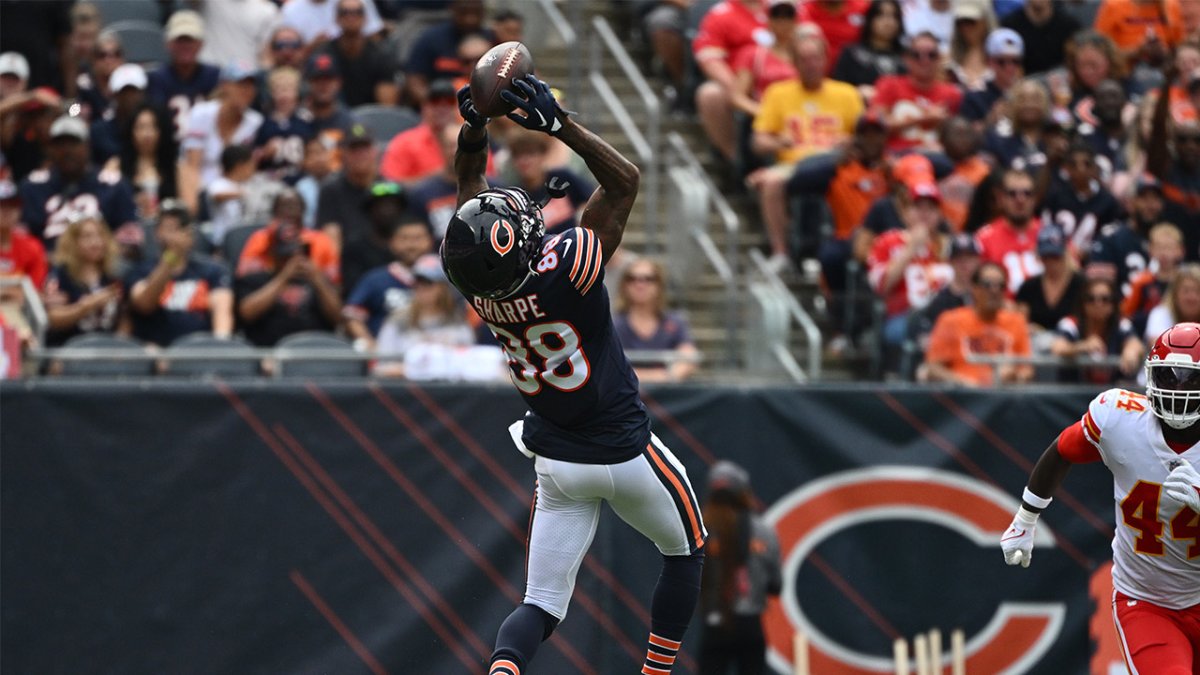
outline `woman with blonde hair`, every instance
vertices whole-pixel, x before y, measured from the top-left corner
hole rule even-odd
[[[658,261],[643,258],[632,261],[624,270],[620,278],[615,310],[614,325],[617,336],[625,350],[674,351],[678,357],[671,360],[646,363],[634,363],[636,373],[640,381],[681,381],[691,376],[696,369],[695,358],[698,352],[691,338],[687,322],[680,314],[667,310],[666,278],[663,266]]]
[[[989,3],[984,3],[961,0],[955,3],[954,16],[955,21],[950,46],[950,57],[947,67],[949,77],[966,91],[981,91],[985,89],[990,73],[985,46],[988,34],[996,28],[996,20]]]
[[[432,345],[451,348],[473,346],[476,337],[467,322],[463,308],[444,275],[439,257],[434,254],[425,254],[413,264],[412,273],[414,280],[411,298],[406,306],[395,311],[381,326],[375,347],[381,359],[374,371],[375,375],[393,377],[407,377],[405,359],[415,348]],[[384,360],[389,357],[396,360]]]
[[[46,278],[43,293],[49,324],[46,340],[47,346],[59,346],[75,335],[92,332],[115,332],[121,317],[123,290],[117,277],[119,254],[117,243],[99,213],[79,214],[71,219],[64,234],[58,239],[54,255],[54,266]]]
[[[1152,346],[1155,341],[1164,331],[1180,322],[1200,322],[1200,264],[1190,263],[1180,266],[1175,275],[1168,285],[1162,301],[1149,313],[1143,338],[1147,346]]]

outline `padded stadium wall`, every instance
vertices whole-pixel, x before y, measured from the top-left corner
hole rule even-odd
[[[0,522],[1,671],[16,673],[479,673],[487,659],[497,626],[521,597],[533,468],[507,438],[507,426],[525,411],[512,389],[357,383],[114,383],[37,381],[0,385]],[[1075,467],[1043,522],[1044,538],[1029,569],[1005,567],[998,544],[1032,464],[1060,429],[1078,419],[1094,391],[978,392],[866,388],[740,388],[650,387],[646,397],[656,432],[685,465],[702,498],[707,465],[729,457],[748,467],[757,496],[783,539],[786,588],[766,617],[773,667],[787,671],[795,629],[810,635],[814,673],[890,673],[892,641],[930,628],[966,632],[969,672],[1104,673],[1114,657],[1107,565],[1113,518],[1111,478],[1102,465]],[[607,511],[584,565],[569,616],[539,655],[531,673],[625,673],[637,671],[644,655],[649,596],[660,564],[657,551]],[[676,672],[696,673],[694,627]]]

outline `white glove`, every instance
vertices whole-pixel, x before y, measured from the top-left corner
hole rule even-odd
[[[1163,484],[1163,490],[1169,498],[1195,511],[1200,513],[1200,473],[1187,461],[1182,461],[1170,472]]]
[[[1039,516],[1022,506],[1018,511],[1012,523],[1001,537],[1001,546],[1006,564],[1028,567],[1031,560],[1036,523]]]

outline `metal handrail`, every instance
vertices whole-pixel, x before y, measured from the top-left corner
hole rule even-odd
[[[821,333],[815,322],[783,282],[777,273],[768,266],[765,256],[756,249],[751,249],[750,256],[760,274],[780,293],[786,304],[790,314],[804,332],[806,340],[808,371],[808,376],[815,381],[820,377],[822,341]]]
[[[596,16],[592,20],[589,81],[624,133],[633,145],[638,156],[642,178],[641,196],[644,206],[648,248],[653,252],[657,245],[656,241],[660,186],[659,154],[661,131],[661,103],[604,17]],[[645,135],[641,132],[621,100],[612,89],[602,71],[603,51],[609,52],[634,88],[646,109]]]
[[[993,380],[997,385],[1001,384],[999,369],[1007,365],[1015,365],[1048,366],[1069,369],[1095,368],[1118,369],[1123,362],[1119,355],[1103,355],[1087,354],[1068,357],[1045,354],[1015,355],[967,354],[965,358],[967,363],[991,366],[993,375]]]
[[[48,317],[40,297],[28,276],[22,275],[18,277],[0,277],[0,288],[17,287],[21,289],[24,301],[23,308],[29,316],[30,323],[38,344],[43,344],[49,324]]]
[[[695,223],[692,233],[726,285],[725,320],[728,335],[728,355],[731,366],[736,360],[737,328],[740,324],[737,314],[739,295],[737,283],[738,255],[737,237],[740,230],[740,219],[722,192],[713,181],[681,135],[675,131],[667,134],[667,142],[680,162],[686,166],[705,189],[724,230],[726,244],[723,258],[717,254],[718,248],[706,228],[707,223]]]
[[[576,30],[564,15],[554,0],[537,0],[537,5],[558,34],[562,41],[564,46],[569,50],[577,44],[578,38]],[[581,85],[581,59],[568,58],[568,85],[566,89],[569,95],[569,100],[579,100]]]
[[[212,348],[196,347],[165,348],[145,347],[137,350],[131,349],[87,347],[65,347],[32,349],[25,356],[33,360],[77,361],[111,361],[128,362],[151,361],[162,362],[185,361],[259,361],[263,360],[288,361],[385,361],[402,359],[404,354],[380,353],[372,351],[332,350],[298,347],[266,347],[233,346]],[[633,365],[685,362],[701,364],[705,360],[701,352],[681,352],[674,350],[626,350],[625,354]]]

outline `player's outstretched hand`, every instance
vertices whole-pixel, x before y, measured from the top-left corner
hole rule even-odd
[[[1030,565],[1037,519],[1038,515],[1022,508],[1017,513],[1012,523],[1001,537],[1001,546],[1006,564],[1026,567]]]
[[[501,92],[502,99],[526,114],[520,115],[515,112],[508,113],[508,117],[521,126],[531,130],[539,131],[556,136],[563,127],[560,116],[565,114],[547,83],[530,74],[523,79],[513,80],[513,87],[519,90],[523,96],[509,90]]]
[[[1182,460],[1169,474],[1163,484],[1163,491],[1173,500],[1186,506],[1196,512],[1200,513],[1200,473],[1188,461]]]
[[[460,114],[468,126],[477,129],[482,129],[489,123],[490,119],[479,112],[475,106],[470,94],[470,85],[465,85],[457,91],[457,99]]]

